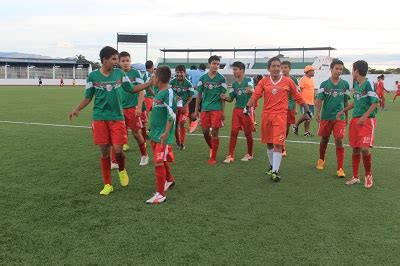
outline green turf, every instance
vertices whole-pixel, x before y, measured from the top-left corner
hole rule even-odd
[[[313,167],[318,157],[318,144],[287,143],[288,156],[283,162],[281,171],[283,178],[280,183],[273,183],[263,174],[267,167],[265,146],[255,142],[255,160],[247,163],[237,162],[231,165],[207,166],[208,150],[200,136],[188,136],[186,151],[175,150],[176,163],[171,167],[177,182],[176,188],[168,193],[168,202],[159,206],[148,206],[143,203],[154,190],[153,166],[138,167],[138,150],[131,137],[130,145],[133,149],[127,153],[127,169],[131,176],[131,183],[128,188],[121,188],[114,171],[115,192],[108,197],[98,196],[102,183],[99,164],[99,151],[92,141],[91,130],[84,128],[68,128],[0,123],[1,170],[0,175],[0,204],[2,212],[0,223],[0,264],[78,264],[162,264],[383,264],[398,264],[400,260],[399,250],[400,220],[399,165],[400,149],[373,149],[373,169],[375,176],[375,186],[369,191],[361,185],[349,187],[335,177],[334,147],[329,145],[326,170],[320,173]],[[82,98],[82,88],[0,87],[0,120],[68,124],[67,114]],[[400,102],[388,104],[389,110],[378,114],[376,145],[400,147],[398,119]],[[70,124],[77,125],[90,125],[91,107]],[[228,139],[222,138],[218,160],[223,161],[228,147]],[[237,158],[245,154],[245,141],[238,140]],[[350,149],[346,148],[345,168],[350,176]],[[308,139],[291,135],[289,139],[319,141],[316,137]],[[221,133],[228,136],[229,122]],[[231,114],[226,111],[228,122]]]

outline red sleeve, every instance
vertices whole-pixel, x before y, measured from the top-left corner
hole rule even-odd
[[[295,84],[292,79],[288,79],[289,83],[290,92],[289,90],[289,92],[291,97],[300,105],[304,104],[305,103],[300,93],[299,93]]]
[[[263,78],[263,79],[259,81],[252,96],[252,98],[256,101],[261,98],[263,97],[264,92],[264,88],[265,78]]]

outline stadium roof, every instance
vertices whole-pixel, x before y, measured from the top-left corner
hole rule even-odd
[[[84,65],[88,65],[81,63],[77,63],[77,61],[73,59],[48,59],[28,58],[14,58],[4,57],[0,57],[0,62],[5,63],[17,63],[36,64],[58,64],[77,65],[75,64]]]
[[[166,48],[162,49],[159,50],[165,53],[168,52],[187,52],[191,53],[196,52],[211,52],[209,53],[216,52],[262,52],[275,51],[279,52],[288,51],[327,51],[336,50],[335,48],[331,47],[302,47],[298,48],[244,48],[222,49],[212,49],[214,48],[206,49],[164,49]]]

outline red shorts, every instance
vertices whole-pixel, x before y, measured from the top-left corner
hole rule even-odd
[[[140,117],[141,119],[142,124],[144,124],[148,122],[148,115],[147,111],[143,111]]]
[[[151,112],[153,105],[153,98],[149,98],[145,97],[144,99],[144,103],[146,108],[146,110],[148,113]]]
[[[153,141],[151,141],[151,145],[153,152],[153,157],[154,155],[153,161],[156,165],[165,161],[169,162],[173,162],[174,160],[174,156],[171,145],[164,145],[160,143],[157,143]]]
[[[287,113],[287,125],[291,125],[296,123],[296,116],[297,112],[296,109],[291,109],[293,110],[288,110]]]
[[[186,107],[178,107],[177,110],[177,123],[179,123],[183,124],[187,121],[189,113],[189,109],[188,107],[184,108]]]
[[[133,108],[129,108],[122,110],[124,111],[124,115],[125,121],[127,127],[134,131],[138,131],[139,130],[143,127],[143,123],[142,122],[141,117],[136,116],[136,107],[131,107]]]
[[[128,143],[128,139],[125,121],[112,121],[96,120],[92,122],[92,127],[94,142],[96,145],[117,144],[122,145]]]
[[[383,93],[377,93],[377,96],[380,98],[378,99],[385,100],[385,94]]]
[[[335,139],[343,139],[345,135],[346,126],[346,122],[342,120],[338,121],[339,120],[321,120],[319,124],[318,135],[321,137],[328,137],[330,136],[332,132]]]
[[[376,125],[376,119],[374,118],[368,118],[365,123],[364,125],[360,126],[358,124],[359,118],[352,118],[350,125],[349,136],[349,142],[350,146],[354,148],[367,147],[372,147],[374,144],[374,136]]]
[[[399,89],[396,93],[397,96],[400,96],[400,92]]]
[[[243,113],[243,109],[239,108],[235,108],[233,109],[232,118],[232,129],[242,130],[245,132],[250,132],[255,130],[254,123],[251,117],[252,116],[246,115]]]
[[[283,145],[285,141],[286,137],[287,123],[287,114],[285,113],[271,114],[263,112],[262,116],[261,133],[261,142],[264,144],[273,143],[271,144]]]
[[[214,128],[219,128],[223,127],[222,118],[223,111],[219,110],[214,110],[216,111],[203,111],[200,113],[200,117],[201,123],[203,129]]]

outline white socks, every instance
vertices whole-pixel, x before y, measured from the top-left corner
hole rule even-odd
[[[282,158],[282,153],[280,152],[273,152],[273,156],[271,157],[273,157],[272,170],[274,172],[279,172],[279,170]]]
[[[274,154],[273,149],[267,149],[267,151],[269,162],[272,168],[273,164],[273,152]]]

